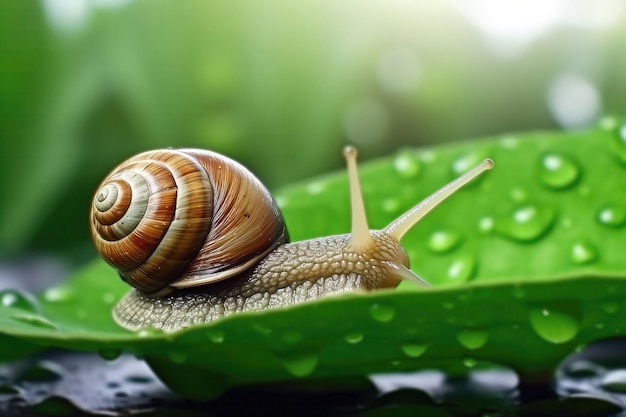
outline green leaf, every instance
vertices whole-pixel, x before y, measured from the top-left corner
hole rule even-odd
[[[361,176],[371,228],[380,228],[417,202],[486,156],[495,160],[495,169],[445,202],[410,232],[403,241],[416,272],[434,285],[426,291],[404,283],[397,290],[336,296],[283,309],[256,313],[243,313],[167,335],[153,329],[132,333],[118,327],[111,318],[111,306],[128,290],[109,266],[98,260],[60,286],[40,294],[37,304],[5,302],[0,314],[0,332],[14,343],[98,351],[108,358],[123,350],[145,357],[162,379],[178,392],[191,397],[210,398],[229,388],[243,384],[346,379],[376,372],[405,371],[432,367],[459,374],[478,366],[497,364],[513,367],[524,378],[547,378],[561,359],[581,345],[595,340],[626,334],[626,321],[621,313],[626,307],[626,260],[621,251],[626,239],[626,197],[622,191],[626,164],[626,126],[614,119],[604,119],[597,129],[583,132],[519,134],[428,150],[404,150],[390,158],[362,165]],[[343,172],[288,188],[276,194],[294,240],[348,231],[349,225],[347,182]],[[2,353],[5,361],[15,356]]]

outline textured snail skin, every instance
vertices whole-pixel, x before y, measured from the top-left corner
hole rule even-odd
[[[235,313],[246,311],[261,311],[313,300],[330,295],[353,291],[395,287],[400,281],[396,268],[401,265],[408,267],[408,258],[397,240],[379,231],[371,231],[375,245],[363,252],[350,246],[351,235],[339,235],[281,245],[265,257],[259,264],[238,276],[223,281],[157,298],[145,296],[139,290],[133,290],[118,303],[114,310],[114,318],[123,327],[134,330],[146,327],[160,328],[166,331],[175,331],[193,324],[208,322]]]

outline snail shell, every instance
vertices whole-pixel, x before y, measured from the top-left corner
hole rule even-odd
[[[348,165],[352,213],[352,233],[289,243],[282,217],[275,203],[263,185],[243,166],[219,154],[198,150],[164,150],[143,153],[121,164],[105,179],[94,199],[91,217],[93,238],[104,259],[116,268],[123,279],[134,287],[114,308],[113,316],[120,325],[132,330],[150,326],[172,331],[239,312],[272,309],[344,292],[395,287],[403,279],[422,285],[429,285],[409,269],[409,260],[400,243],[402,236],[421,218],[450,195],[494,164],[487,160],[425,199],[381,230],[369,230],[358,180],[355,149],[347,146],[344,152]]]
[[[179,150],[167,150],[145,152],[131,158],[114,169],[101,184],[94,198],[91,213],[91,233],[96,246],[105,260],[117,269],[122,279],[145,294],[162,295],[175,289],[201,285],[226,279],[247,269],[274,248],[289,240],[281,213],[269,193],[258,179],[239,163],[214,152],[193,149]]]

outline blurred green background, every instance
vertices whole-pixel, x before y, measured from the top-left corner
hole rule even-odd
[[[362,161],[391,153],[402,147],[423,146],[512,131],[555,128],[578,129],[594,123],[602,114],[626,114],[626,4],[620,0],[572,1],[517,0],[379,1],[262,0],[248,1],[76,0],[0,1],[0,259],[4,262],[34,254],[57,257],[75,265],[96,255],[88,239],[87,215],[92,193],[105,174],[127,156],[148,148],[192,146],[212,149],[235,158],[254,171],[271,190],[344,166],[340,149],[347,142],[358,145]]]

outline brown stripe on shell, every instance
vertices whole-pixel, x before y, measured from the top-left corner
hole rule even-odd
[[[209,236],[196,258],[182,277],[171,284],[173,287],[180,288],[202,285],[231,277],[257,262],[269,251],[288,240],[287,233],[281,213],[265,186],[249,171],[237,162],[213,152],[196,150],[182,150],[197,159],[207,171],[212,184],[220,184],[214,187],[214,201],[213,220]]]

